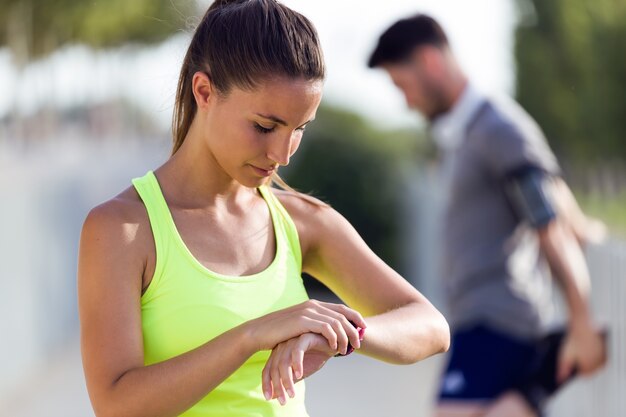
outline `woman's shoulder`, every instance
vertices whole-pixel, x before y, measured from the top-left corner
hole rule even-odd
[[[83,234],[94,235],[99,239],[116,242],[120,244],[129,244],[135,242],[143,235],[140,231],[144,229],[149,223],[147,212],[141,200],[134,187],[130,186],[114,197],[91,209],[86,217],[83,227]]]
[[[345,222],[345,218],[328,204],[315,197],[306,194],[272,188],[273,192],[292,218],[301,236],[316,241],[325,236],[342,227]]]
[[[273,193],[284,207],[295,222],[310,222],[314,217],[327,216],[330,211],[334,211],[331,206],[317,198],[307,194],[275,188],[270,188]]]

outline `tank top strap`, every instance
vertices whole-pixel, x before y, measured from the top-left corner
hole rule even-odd
[[[169,211],[155,175],[150,171],[142,177],[133,179],[132,183],[144,204],[146,208],[155,244],[156,254],[156,262],[154,275],[150,285],[144,296],[148,294],[152,288],[156,287],[157,282],[163,271],[163,267],[165,260],[169,253],[171,233],[169,231]]]
[[[301,271],[302,263],[302,255],[298,232],[293,220],[285,208],[268,186],[263,186],[258,188],[259,190],[266,201],[273,217],[279,221],[275,223],[279,224],[281,229],[277,236],[282,235],[286,240],[287,245],[290,251],[295,258]]]

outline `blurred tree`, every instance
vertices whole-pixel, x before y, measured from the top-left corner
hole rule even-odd
[[[188,26],[188,16],[197,16],[198,12],[196,0],[94,0],[90,1],[76,0],[0,0],[0,48],[7,46],[12,53],[13,61],[18,71],[18,77],[22,77],[28,64],[52,53],[63,46],[74,44],[82,44],[97,50],[121,47],[130,44],[148,44],[157,43],[164,40],[176,32]],[[15,94],[12,98],[14,103],[10,108],[10,116],[5,123],[10,124],[13,137],[24,138],[28,127],[17,105],[18,98]],[[56,108],[47,108],[47,119],[51,126],[57,126],[59,117]]]
[[[128,43],[153,43],[161,41],[186,25],[187,16],[192,16],[197,13],[195,0],[100,0],[92,1],[70,0],[0,0],[0,42],[0,46],[7,46],[12,50],[17,62],[21,66],[33,59],[46,55],[67,44],[80,43],[96,48],[118,47]]]
[[[575,162],[587,161],[606,157],[626,159],[626,147],[623,142],[626,135],[626,54],[624,50],[626,43],[626,1],[617,0],[517,0],[520,12],[519,24],[516,33],[517,87],[517,98],[539,123],[557,152]]]
[[[283,173],[287,182],[299,191],[308,192],[330,204],[347,218],[373,250],[384,260],[398,270],[403,264],[401,245],[404,218],[401,214],[404,195],[400,169],[408,164],[414,164],[420,144],[412,131],[384,131],[375,128],[353,113],[322,105],[318,111],[316,119],[307,130],[300,149],[294,156],[293,160]]]

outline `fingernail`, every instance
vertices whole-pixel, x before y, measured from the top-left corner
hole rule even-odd
[[[268,402],[271,398],[271,394],[268,390],[264,390],[264,395],[267,401],[268,399]]]
[[[291,397],[289,398],[294,398],[295,394],[293,390],[289,388],[288,390],[287,388],[288,395]]]
[[[296,379],[301,379],[302,377],[301,373],[299,370],[295,372],[295,375]]]
[[[285,405],[286,401],[284,397],[281,395],[278,399],[280,404],[283,405]]]

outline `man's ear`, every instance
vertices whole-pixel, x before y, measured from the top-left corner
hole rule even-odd
[[[424,45],[416,49],[414,59],[416,59],[420,68],[428,74],[437,76],[442,74],[444,71],[444,51],[439,47],[432,45]]]
[[[203,109],[207,107],[209,101],[212,97],[215,92],[211,81],[208,75],[202,71],[198,71],[193,75],[192,82],[192,89],[196,103],[196,104],[199,109]]]

